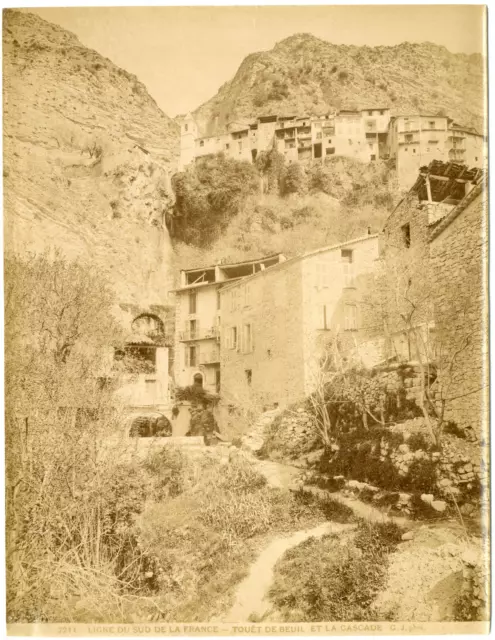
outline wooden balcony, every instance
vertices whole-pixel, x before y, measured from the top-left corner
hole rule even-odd
[[[211,327],[204,329],[197,329],[193,331],[183,331],[179,333],[179,340],[183,342],[199,340],[205,340],[214,339],[218,340],[220,336],[218,327]]]

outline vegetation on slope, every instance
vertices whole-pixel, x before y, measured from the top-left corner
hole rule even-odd
[[[187,268],[211,264],[220,260],[235,261],[281,252],[290,257],[318,247],[337,243],[366,233],[369,226],[373,232],[377,232],[398,199],[398,193],[394,172],[383,162],[368,164],[345,158],[331,158],[305,166],[295,163],[285,165],[283,156],[274,151],[259,156],[256,165],[226,159],[221,155],[209,157],[175,176],[173,182],[177,200],[171,226],[176,251],[178,268]]]
[[[271,599],[287,622],[356,621],[381,619],[371,605],[376,596],[386,583],[389,554],[393,552],[401,539],[401,530],[393,523],[370,524],[360,521],[356,534],[349,537],[344,547],[337,536],[332,535],[317,539],[312,538],[287,551],[275,567],[275,578],[270,593]]]
[[[256,550],[266,534],[304,528],[331,519],[348,520],[350,511],[333,502],[272,489],[242,452],[232,452],[228,460],[210,450],[196,459],[170,447],[150,455],[142,463],[131,455],[123,415],[108,386],[100,386],[103,350],[110,344],[118,344],[122,337],[111,315],[114,295],[94,268],[49,254],[30,258],[7,257],[5,270],[6,394],[6,446],[9,453],[6,466],[7,564],[7,609],[9,622],[132,622],[148,620],[206,620],[226,606],[232,589],[242,579]]]

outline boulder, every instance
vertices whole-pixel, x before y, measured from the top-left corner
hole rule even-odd
[[[412,531],[407,531],[409,532],[405,532],[401,537],[402,540],[405,541],[412,540],[414,537],[414,535]]]
[[[438,512],[444,512],[447,506],[446,502],[437,500],[432,502],[431,503],[432,508]]]
[[[422,494],[421,496],[421,500],[427,504],[432,504],[434,498],[433,494]]]

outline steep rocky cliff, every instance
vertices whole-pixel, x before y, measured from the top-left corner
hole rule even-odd
[[[318,114],[341,108],[390,107],[394,114],[421,112],[434,115],[441,111],[466,125],[475,126],[481,133],[483,126],[483,83],[484,61],[481,55],[452,54],[445,47],[429,43],[414,44],[406,43],[391,47],[378,47],[335,45],[308,34],[296,34],[276,44],[272,50],[252,54],[245,58],[233,79],[223,85],[215,96],[196,110],[194,116],[208,134],[224,128],[226,123],[274,113],[292,115]]]
[[[29,13],[7,10],[3,13],[4,135],[4,218],[6,247],[23,252],[56,245],[72,256],[80,255],[90,259],[110,278],[120,301],[141,304],[163,302],[172,280],[172,248],[163,220],[171,198],[170,177],[176,169],[179,127],[160,110],[138,79],[99,54],[83,46],[74,35]]]

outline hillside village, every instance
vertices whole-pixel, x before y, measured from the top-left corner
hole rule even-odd
[[[485,163],[486,139],[473,128],[460,125],[447,116],[428,115],[416,113],[392,116],[388,107],[357,110],[343,110],[323,116],[261,116],[251,123],[229,123],[227,132],[216,136],[201,136],[193,116],[189,113],[182,122],[179,168],[183,169],[197,158],[221,152],[237,160],[255,161],[258,153],[274,148],[289,161],[304,162],[319,159],[322,163],[327,156],[340,156],[352,158],[365,163],[392,159],[395,165],[400,188],[409,188],[415,180],[419,168],[435,160],[459,162],[468,166],[481,166]]]
[[[4,17],[5,92],[6,341],[7,547],[9,624],[38,622],[263,624],[353,621],[472,622],[480,630],[489,618],[488,524],[489,508],[487,237],[488,197],[486,132],[430,108],[402,111],[393,105],[295,111],[294,107],[225,115],[206,126],[208,104],[174,122],[162,113],[138,80],[79,43],[73,35],[30,14],[8,10]],[[72,74],[77,76],[77,110],[61,128],[53,111]],[[108,83],[119,121],[102,112],[99,138],[90,112]],[[233,230],[249,249],[218,249]],[[283,249],[264,254],[264,235],[283,238]],[[46,75],[50,105],[34,91],[39,73]],[[16,109],[25,106],[36,117],[19,124]],[[91,87],[86,107],[80,89]]]

